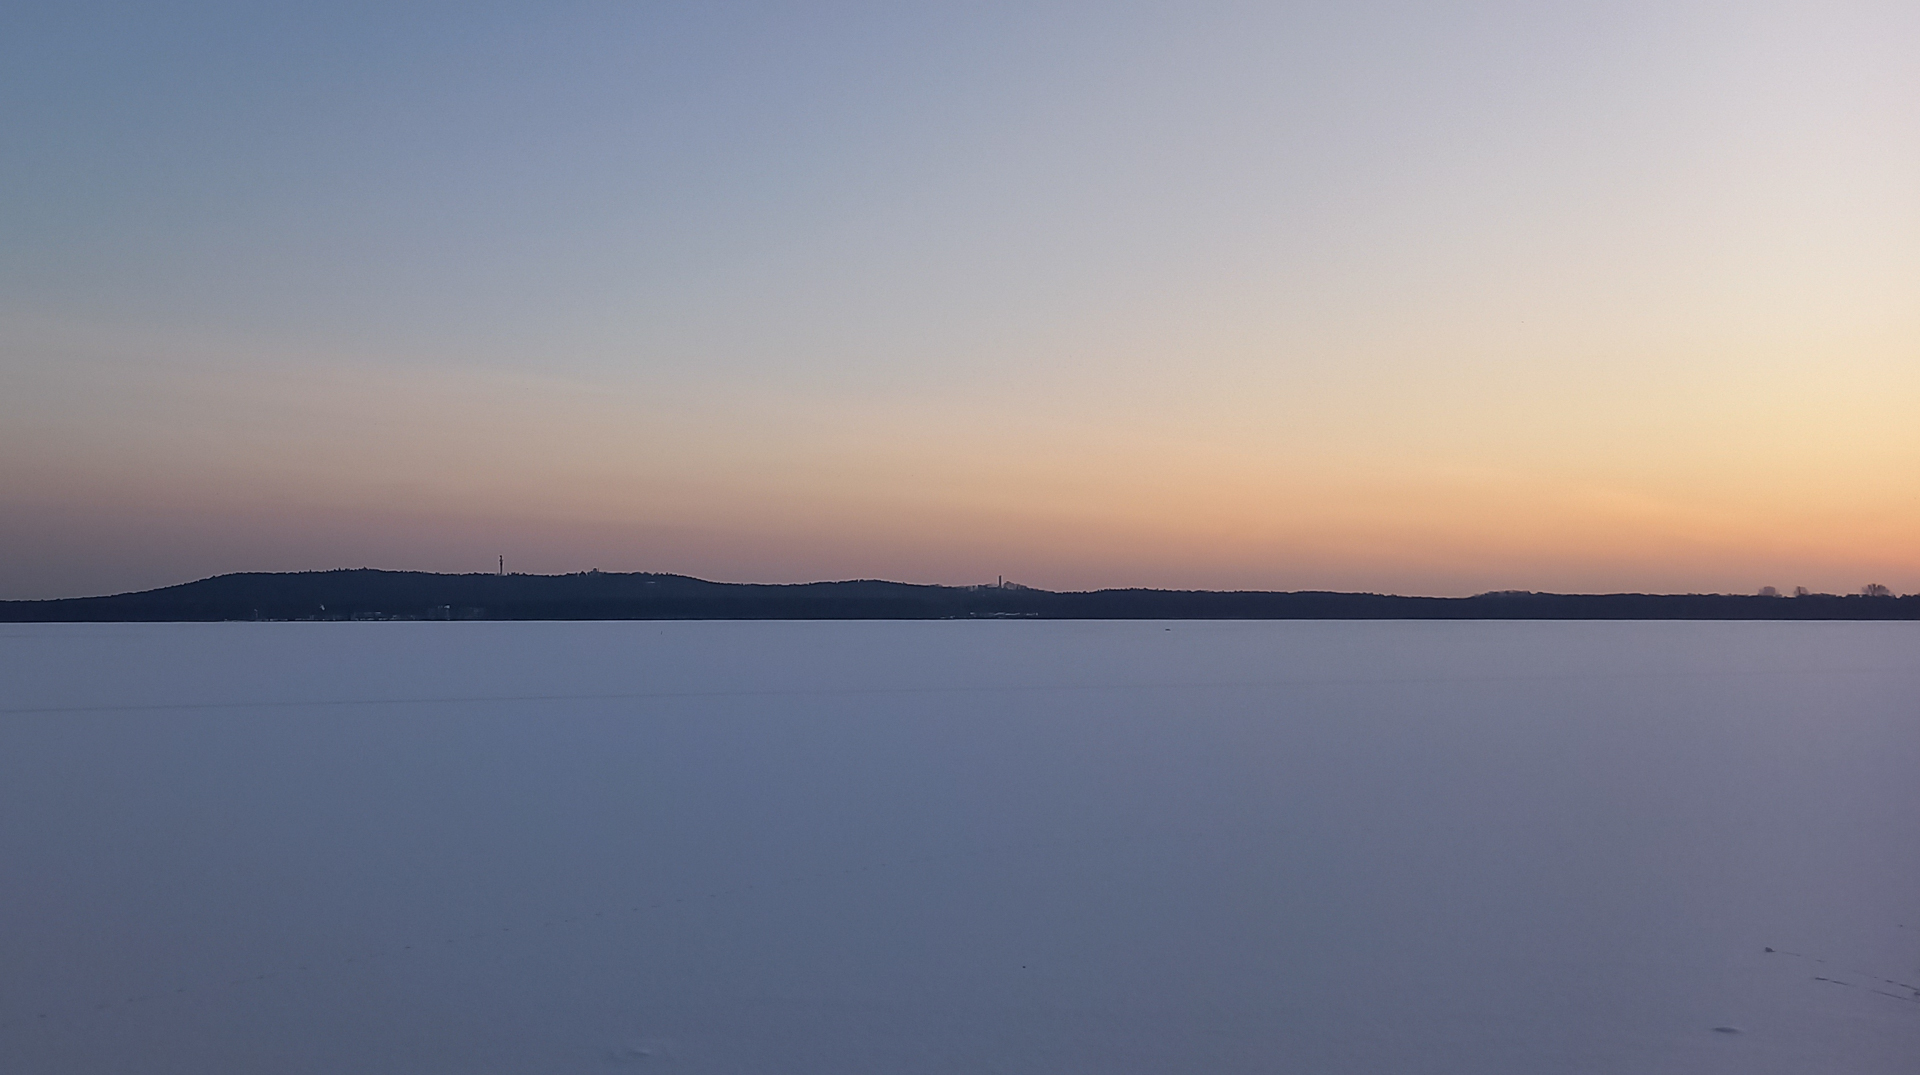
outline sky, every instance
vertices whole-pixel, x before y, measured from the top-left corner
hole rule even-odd
[[[1589,591],[1920,590],[1920,5],[1891,3],[1028,3],[1012,4],[8,4],[0,14],[0,598],[56,597],[154,587],[228,571],[336,568],[672,571],[737,582],[877,577],[923,582],[1470,593],[1493,589]]]

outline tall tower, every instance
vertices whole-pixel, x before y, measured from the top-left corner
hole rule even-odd
[[[504,565],[504,556],[502,553],[499,557],[498,575],[505,576]]]

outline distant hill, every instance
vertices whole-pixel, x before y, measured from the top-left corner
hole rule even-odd
[[[82,622],[393,619],[586,620],[621,619],[919,619],[1017,617],[1097,619],[1501,619],[1920,620],[1920,597],[1805,596],[1788,598],[1715,595],[1491,593],[1461,599],[1355,593],[1123,589],[1060,593],[1028,588],[932,586],[868,580],[782,585],[718,583],[672,574],[590,572],[565,575],[444,574],[357,569],[314,572],[229,574],[149,591],[97,597],[33,601],[0,601],[0,622]]]

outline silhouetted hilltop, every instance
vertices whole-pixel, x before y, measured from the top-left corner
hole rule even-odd
[[[630,619],[916,619],[1006,617],[1117,619],[1627,619],[1920,620],[1920,595],[1760,597],[1721,595],[1491,593],[1461,599],[1355,593],[1120,589],[1083,592],[1055,592],[1022,587],[952,587],[865,580],[784,585],[718,583],[672,574],[590,572],[565,575],[444,574],[357,569],[314,572],[229,574],[150,591],[97,597],[33,601],[0,601],[0,622],[424,619],[561,620]]]

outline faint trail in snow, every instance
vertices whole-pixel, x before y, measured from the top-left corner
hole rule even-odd
[[[1838,971],[1857,976],[1873,984],[1865,985],[1819,974],[1812,975],[1810,980],[1848,988],[1865,988],[1870,992],[1909,1003],[1920,1004],[1920,987],[1907,982],[1882,976],[1858,967],[1836,965]],[[1829,965],[1828,960],[1804,953],[1766,947],[1764,953],[1770,955],[1779,955],[1810,962],[1822,966]],[[1908,991],[1907,996],[1879,989],[1876,985],[1889,985]],[[1898,925],[1894,928],[1907,928]]]

